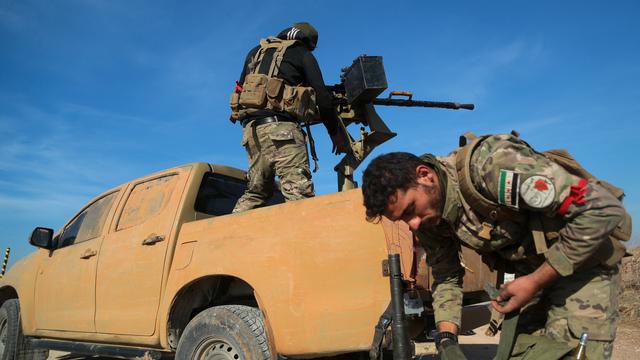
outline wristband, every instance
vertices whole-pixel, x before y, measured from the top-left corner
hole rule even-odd
[[[435,346],[440,347],[441,342],[444,340],[449,340],[444,342],[450,342],[456,344],[458,343],[458,336],[453,333],[445,331],[446,332],[439,332],[435,334],[434,338]]]

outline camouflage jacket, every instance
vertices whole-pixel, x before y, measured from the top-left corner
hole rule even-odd
[[[513,272],[524,274],[532,272],[546,260],[553,267],[563,276],[570,276],[573,271],[588,260],[616,227],[625,214],[621,202],[605,189],[594,183],[584,181],[568,173],[565,169],[534,150],[519,138],[509,135],[494,135],[481,142],[471,155],[470,175],[476,189],[485,197],[524,214],[532,212],[538,213],[551,223],[557,223],[557,239],[542,256],[537,254],[528,225],[517,221],[501,221],[495,224],[490,239],[484,239],[479,235],[482,230],[482,218],[464,199],[460,190],[455,165],[456,151],[438,160],[446,175],[446,196],[443,212],[443,221],[435,227],[419,229],[416,234],[427,253],[427,260],[432,269],[434,281],[432,289],[436,322],[447,321],[460,325],[462,301],[462,281],[464,274],[461,246],[466,246],[489,258],[498,257],[508,264]],[[566,200],[578,184],[582,185],[580,198],[573,201]]]

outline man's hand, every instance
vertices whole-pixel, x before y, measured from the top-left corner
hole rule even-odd
[[[494,309],[501,313],[509,313],[515,310],[519,309],[525,305],[540,291],[559,276],[558,272],[546,262],[534,272],[525,276],[520,277],[511,282],[501,285],[500,290],[500,294],[494,299],[492,299],[492,305]],[[506,302],[502,304],[499,303]]]
[[[520,308],[528,303],[536,294],[540,290],[537,285],[529,278],[530,275],[517,278],[513,281],[500,286],[500,294],[492,301],[492,305],[499,313],[508,313]],[[499,304],[502,302],[507,302],[502,305]]]
[[[331,139],[333,144],[332,151],[333,154],[347,153],[347,152],[349,148],[348,141],[344,135],[341,131],[336,131],[332,136],[331,134]]]

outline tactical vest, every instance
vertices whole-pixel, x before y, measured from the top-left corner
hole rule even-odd
[[[456,153],[455,165],[459,183],[459,189],[463,198],[475,212],[482,222],[482,229],[479,234],[481,238],[487,241],[491,240],[491,232],[497,222],[508,221],[519,223],[527,226],[531,232],[537,254],[543,254],[548,250],[548,246],[559,239],[559,230],[566,224],[558,218],[550,218],[536,212],[513,209],[499,204],[487,198],[477,190],[473,183],[470,172],[471,159],[473,152],[489,135],[477,137],[470,132],[460,137],[460,147]],[[631,236],[631,217],[625,210],[625,215],[608,239],[582,267],[589,267],[601,264],[608,267],[615,267],[625,254],[625,246],[620,242],[629,240]],[[547,151],[540,153],[545,157],[554,162],[570,173],[592,183],[600,185],[620,200],[625,196],[623,190],[605,181],[598,179],[586,170],[564,149]],[[516,132],[511,133],[517,137]]]
[[[260,41],[260,48],[249,63],[244,82],[240,89],[236,88],[230,97],[231,116],[232,120],[247,116],[259,109],[268,109],[289,114],[301,122],[314,115],[316,107],[315,92],[313,88],[302,86],[290,86],[284,83],[283,79],[278,78],[280,67],[286,51],[289,47],[295,44],[297,40],[284,40],[274,37],[269,37]],[[266,52],[271,49],[275,49],[267,75],[258,73]]]

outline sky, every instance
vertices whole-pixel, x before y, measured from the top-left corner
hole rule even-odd
[[[430,152],[442,156],[457,147],[459,135],[471,130],[477,134],[506,133],[514,129],[536,149],[566,148],[593,174],[626,189],[625,205],[636,222],[640,217],[639,123],[640,105],[640,3],[636,1],[306,1],[206,1],[0,0],[0,247],[12,247],[10,264],[34,250],[26,240],[34,226],[59,228],[89,200],[108,189],[146,174],[189,162],[200,161],[247,168],[240,127],[229,122],[228,100],[248,50],[264,37],[275,34],[295,22],[308,21],[319,30],[319,43],[315,53],[327,84],[339,83],[340,70],[361,54],[382,55],[390,90],[412,91],[416,99],[475,103],[475,111],[414,108],[377,108],[380,115],[398,136],[376,149],[370,158],[389,151]],[[313,176],[318,195],[337,191],[334,166],[341,158],[331,153],[330,141],[321,125],[313,128],[321,169]],[[639,231],[634,231],[632,244],[640,244]],[[355,175],[359,182],[366,161]],[[357,137],[358,128],[349,129]]]

